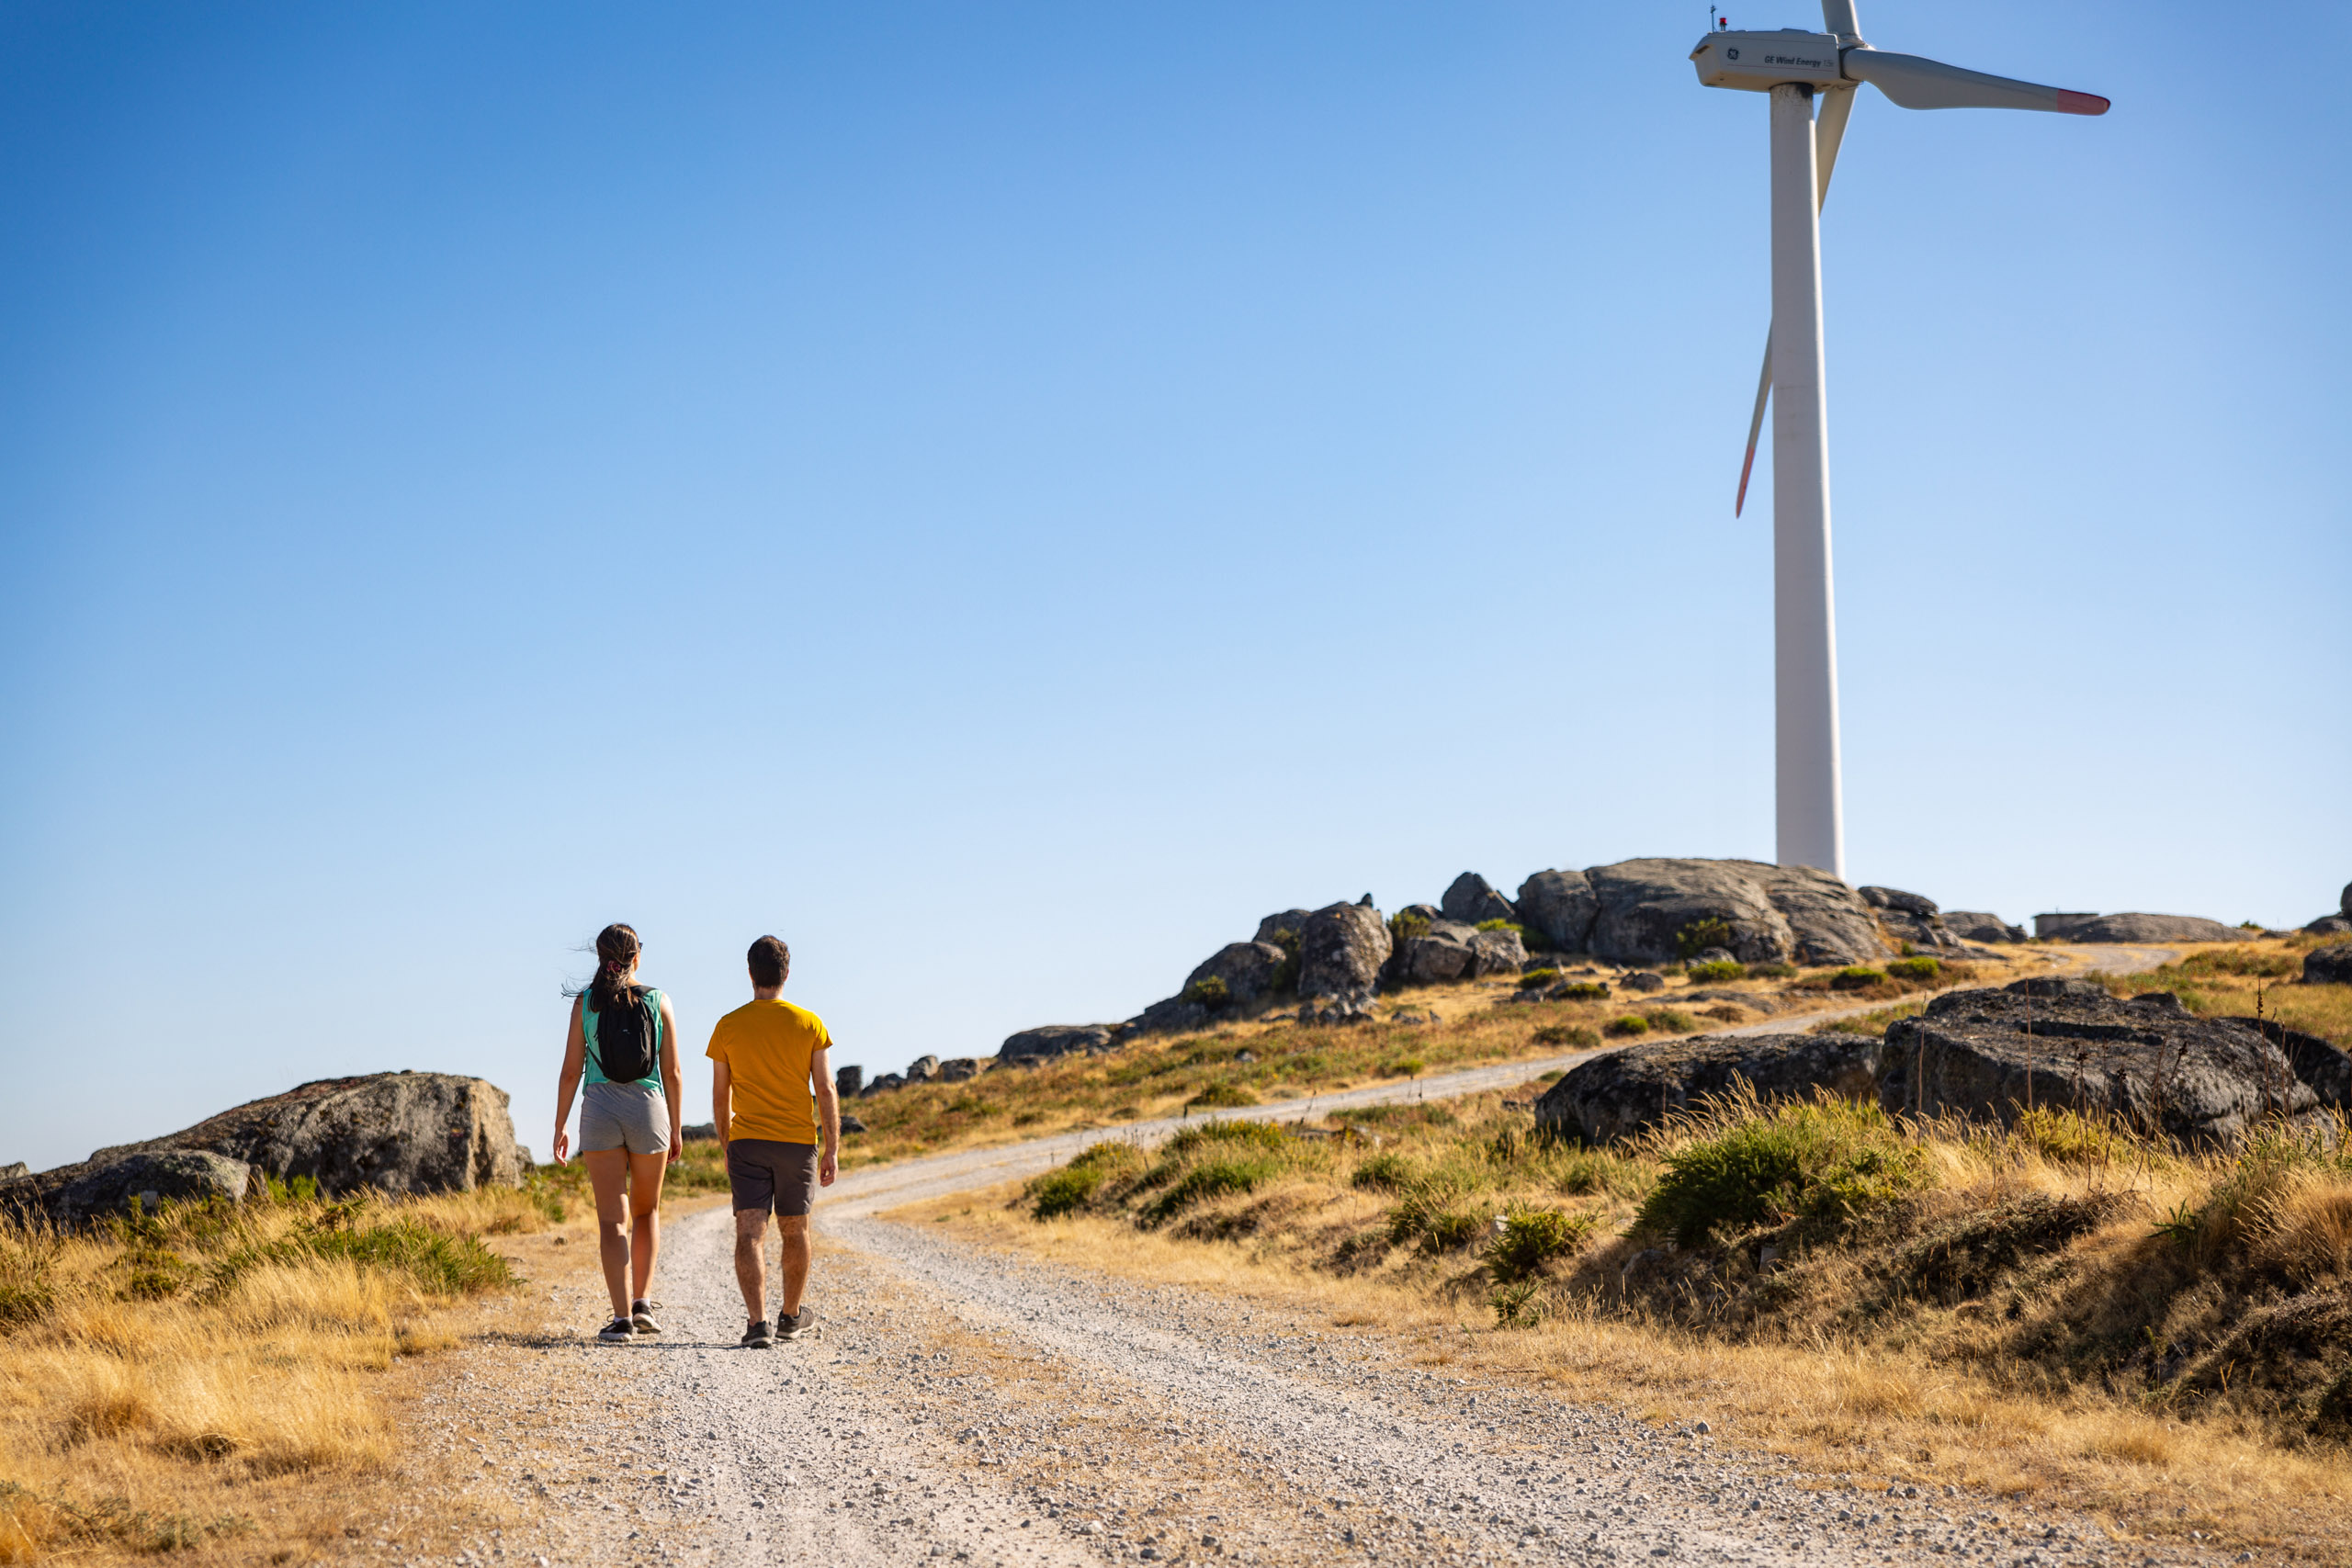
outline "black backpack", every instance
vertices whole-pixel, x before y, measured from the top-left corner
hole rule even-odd
[[[588,1012],[588,1004],[583,1000],[583,1013],[595,1021],[593,1048],[597,1066],[607,1080],[616,1083],[633,1083],[654,1076],[659,1026],[651,990],[639,987],[627,1003],[598,1012]]]

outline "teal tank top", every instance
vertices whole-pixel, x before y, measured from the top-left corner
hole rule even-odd
[[[592,1084],[610,1082],[602,1069],[597,1048],[596,1011],[590,1006],[584,992],[581,1002],[582,1019],[585,1045],[585,1082]],[[653,1034],[653,1067],[649,1076],[634,1082],[660,1092],[663,1088],[660,1076],[660,1055],[662,1043],[661,1007],[662,994],[649,987],[642,1002],[651,1010]]]

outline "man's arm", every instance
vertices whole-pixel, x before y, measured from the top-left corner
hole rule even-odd
[[[714,1059],[713,1095],[713,1118],[718,1138],[725,1154],[731,1136],[731,1072],[727,1061]]]
[[[840,1112],[837,1090],[830,1065],[830,1047],[824,1047],[810,1053],[810,1072],[822,1137],[819,1174],[820,1187],[832,1185],[837,1174],[840,1134]]]

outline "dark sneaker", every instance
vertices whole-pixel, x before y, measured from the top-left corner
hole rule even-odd
[[[633,1302],[630,1320],[637,1335],[660,1335],[662,1331],[662,1326],[653,1315],[654,1303],[644,1300]]]
[[[766,1320],[762,1320],[750,1325],[740,1342],[742,1348],[771,1348],[775,1342],[775,1337]]]
[[[632,1320],[628,1317],[616,1317],[596,1335],[600,1341],[611,1343],[624,1343],[632,1340],[637,1334]]]
[[[805,1306],[798,1314],[780,1314],[778,1321],[777,1337],[786,1342],[800,1339],[809,1327],[814,1309]]]

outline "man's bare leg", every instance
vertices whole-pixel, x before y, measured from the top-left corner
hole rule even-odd
[[[798,1313],[811,1266],[811,1247],[808,1230],[808,1217],[778,1215],[777,1222],[780,1235],[783,1316],[789,1317]]]
[[[746,1304],[749,1323],[765,1322],[763,1245],[769,1213],[763,1210],[740,1210],[735,1212],[735,1267],[740,1288]]]

